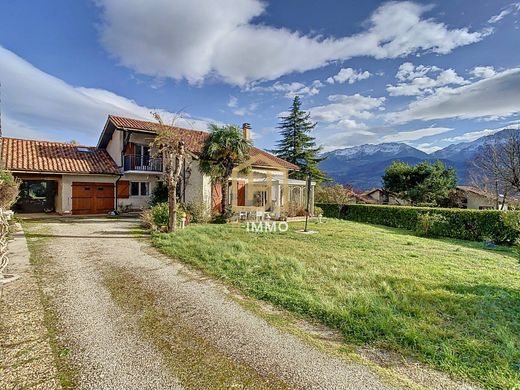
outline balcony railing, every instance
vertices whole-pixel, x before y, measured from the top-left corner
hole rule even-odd
[[[164,171],[163,170],[162,158],[153,158],[147,155],[124,155],[123,162],[123,167],[124,171],[137,171],[160,172]]]

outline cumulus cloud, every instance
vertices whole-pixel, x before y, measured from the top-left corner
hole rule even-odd
[[[404,131],[393,134],[386,135],[382,139],[383,142],[399,142],[419,140],[423,138],[440,134],[453,130],[453,128],[441,127],[430,127],[428,128],[419,129],[411,131]]]
[[[440,54],[447,54],[457,47],[471,44],[482,40],[490,31],[471,31],[467,28],[450,28],[443,23],[423,16],[432,8],[408,1],[400,2],[389,2],[376,9],[367,21],[365,30],[357,34],[343,37],[328,37],[307,35],[284,28],[255,24],[253,19],[265,13],[265,3],[258,0],[193,0],[189,2],[181,0],[95,0],[102,10],[100,38],[105,48],[124,65],[142,73],[154,76],[188,80],[192,83],[199,83],[212,76],[234,85],[242,85],[259,80],[274,80],[285,74],[316,69],[336,60],[344,60],[358,56],[369,56],[377,59],[402,57],[413,53],[432,52]]]
[[[471,84],[455,88],[447,87],[438,89],[435,93],[422,99],[410,103],[406,109],[402,111],[388,114],[387,119],[395,123],[402,123],[414,120],[431,120],[447,118],[462,118],[462,119],[507,117],[520,112],[520,102],[518,98],[520,91],[520,68],[514,68],[496,74],[489,78],[477,81]]]
[[[358,71],[351,68],[343,68],[335,75],[330,77],[326,80],[329,84],[333,84],[336,82],[341,84],[348,82],[350,85],[358,81],[366,79],[370,77],[371,73],[367,71]]]
[[[40,70],[10,51],[0,46],[0,73],[2,77],[2,96],[3,124],[4,135],[26,138],[51,138],[57,140],[68,141],[72,139],[94,143],[97,139],[108,114],[126,115],[137,118],[152,120],[150,113],[151,108],[139,105],[134,101],[106,90],[72,86],[57,78]],[[178,121],[178,125],[206,129],[208,125],[206,121],[194,119],[185,114],[183,119]],[[166,118],[174,115],[162,110],[158,110]]]
[[[423,65],[415,66],[409,62],[405,62],[400,66],[396,75],[396,79],[400,81],[397,85],[387,85],[387,90],[391,96],[416,96],[434,93],[437,88],[449,85],[461,85],[469,83],[464,78],[460,76],[452,69],[444,70],[434,66],[429,67]],[[427,75],[434,73],[438,75],[431,77]]]
[[[478,66],[474,68],[469,72],[475,77],[478,78],[488,78],[493,77],[496,73],[494,67],[490,66]]]
[[[332,95],[328,97],[330,104],[323,105],[310,108],[309,110],[314,120],[330,123],[342,123],[352,128],[354,124],[353,118],[364,119],[371,119],[374,115],[372,111],[383,106],[385,101],[384,97],[375,98],[368,96],[363,96],[359,94],[353,95]]]

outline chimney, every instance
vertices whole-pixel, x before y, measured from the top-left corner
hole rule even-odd
[[[251,141],[251,125],[248,123],[243,123],[242,127],[243,133],[243,138],[249,141]]]

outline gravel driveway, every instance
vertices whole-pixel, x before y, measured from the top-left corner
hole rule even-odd
[[[28,225],[32,240],[40,240],[46,258],[43,275],[45,289],[56,312],[66,340],[70,342],[72,360],[78,371],[78,388],[91,389],[240,388],[359,389],[391,389],[365,366],[332,358],[300,340],[273,327],[232,300],[222,286],[156,253],[146,241],[135,236],[136,220],[90,219],[50,220]]]

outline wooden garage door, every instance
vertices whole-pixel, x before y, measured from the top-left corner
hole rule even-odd
[[[95,183],[73,182],[72,185],[72,214],[106,214],[114,209],[114,183]]]

